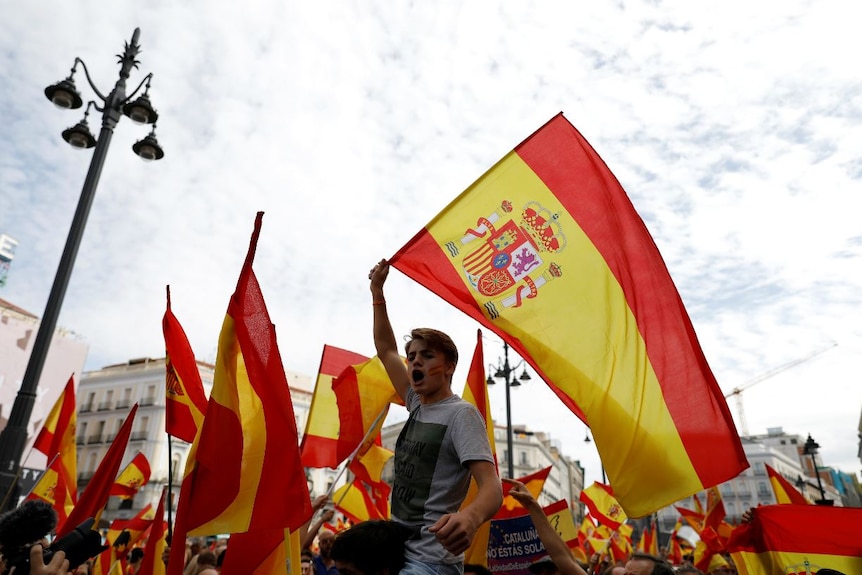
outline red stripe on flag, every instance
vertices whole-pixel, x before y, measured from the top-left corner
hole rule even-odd
[[[539,130],[541,140],[532,136],[515,149],[516,153],[537,174],[575,220],[602,256],[622,288],[645,343],[650,362],[661,386],[664,400],[698,476],[708,485],[712,477],[726,478],[729,469],[744,469],[746,459],[723,395],[708,365],[682,301],[653,240],[619,183],[604,162],[581,134],[560,114]],[[696,410],[691,409],[691,381],[693,376],[700,378],[712,397],[711,406],[699,402]],[[718,440],[726,447],[735,446],[735,454],[722,449],[718,458],[713,447]],[[715,432],[706,436],[700,432],[706,426],[722,432],[723,437],[718,439]],[[639,284],[649,282],[649,291],[645,293]],[[650,257],[631,258],[631,254],[644,254]],[[584,193],[584,188],[590,188],[593,193]]]

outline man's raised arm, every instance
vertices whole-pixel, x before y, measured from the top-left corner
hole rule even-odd
[[[409,384],[407,369],[399,354],[397,342],[389,319],[384,296],[383,287],[389,272],[389,263],[383,258],[369,273],[373,312],[373,335],[377,355],[383,364],[390,379],[396,391],[405,403]]]

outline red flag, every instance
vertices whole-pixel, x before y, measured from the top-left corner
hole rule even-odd
[[[805,505],[771,505],[755,507],[752,511],[753,518],[750,524],[742,524],[735,529],[728,544],[728,548],[741,575],[803,574],[816,573],[827,567],[848,575],[862,573],[862,540],[859,536],[859,528],[862,524],[862,509],[858,508]]]
[[[336,397],[332,387],[333,380],[351,365],[364,363],[368,358],[350,351],[324,344],[319,370],[300,448],[303,465],[307,467],[321,468],[325,467],[336,468],[340,462],[337,453],[339,430],[339,421]]]
[[[450,204],[389,261],[392,265],[499,335],[539,373],[561,400],[590,425],[599,453],[620,503],[632,517],[641,517],[696,492],[734,477],[748,466],[730,411],[704,356],[685,308],[654,242],[618,181],[590,145],[562,115],[558,115],[517,147]]]
[[[76,427],[77,410],[75,395],[74,380],[71,376],[63,391],[53,406],[34,443],[34,448],[46,455],[51,464],[46,472],[45,482],[40,485],[40,498],[50,497],[50,502],[57,513],[59,522],[65,519],[77,501],[77,460]]]
[[[772,467],[766,464],[765,467],[778,504],[795,504],[806,505],[811,504],[794,486]]]
[[[183,329],[171,310],[170,289],[168,285],[166,311],[163,317],[163,330],[166,352],[166,405],[165,410],[166,432],[189,443],[193,442],[206,412],[207,403],[200,374],[193,352]]]
[[[151,474],[150,466],[144,453],[139,452],[120,474],[111,489],[110,495],[118,496],[122,499],[129,499],[133,497],[141,487],[148,482]]]
[[[175,536],[180,542],[188,534],[196,535],[261,531],[286,528],[297,529],[311,516],[311,504],[299,452],[294,412],[273,326],[252,266],[263,214],[258,212],[248,252],[233,296],[230,301],[220,337],[213,387],[202,428],[192,447],[178,504]],[[178,575],[182,572],[183,555],[181,546],[174,546],[171,554],[169,573]]]
[[[713,486],[708,489],[707,494],[707,509],[704,518],[703,524],[704,528],[710,527],[717,531],[719,526],[725,518],[726,514],[722,499],[718,487]]]
[[[591,516],[602,524],[613,530],[618,529],[621,524],[625,522],[627,518],[626,514],[615,497],[613,489],[609,486],[595,481],[592,485],[584,489],[580,495],[580,499],[587,507]]]
[[[166,545],[166,536],[167,532],[164,520],[164,508],[167,488],[163,488],[161,496],[146,545],[142,562],[136,575],[165,575],[165,566],[162,560],[162,555]]]
[[[93,518],[98,519],[108,500],[110,491],[118,472],[127,446],[138,405],[137,402],[132,408],[91,479],[80,496],[78,501],[65,522],[57,527],[57,537],[61,537],[72,531],[87,518]]]

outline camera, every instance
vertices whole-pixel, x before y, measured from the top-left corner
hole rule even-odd
[[[0,516],[0,545],[8,571],[14,566],[16,575],[27,575],[30,571],[30,548],[50,533],[56,525],[56,514],[48,503],[41,501],[26,501],[20,507]],[[108,548],[102,544],[100,533],[92,530],[94,519],[89,518],[76,527],[73,531],[55,540],[43,550],[43,563],[48,564],[56,552],[64,551],[69,562],[69,568],[73,569]]]

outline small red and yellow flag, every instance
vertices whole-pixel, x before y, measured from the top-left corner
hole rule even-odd
[[[627,515],[615,497],[613,489],[608,485],[594,481],[592,485],[584,489],[580,495],[580,499],[587,507],[591,516],[595,519],[602,525],[606,526],[612,530],[618,529],[627,519]]]
[[[110,491],[110,495],[118,496],[122,499],[129,499],[133,497],[142,486],[146,484],[149,480],[151,473],[149,462],[143,452],[138,452],[136,455],[123,470],[117,478]]]
[[[807,505],[812,503],[778,472],[766,463],[765,467],[776,499],[777,504],[794,504]]]

